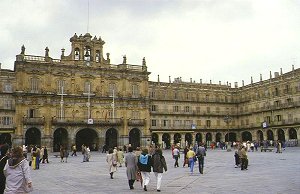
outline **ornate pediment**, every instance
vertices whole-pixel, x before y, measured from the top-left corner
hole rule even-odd
[[[95,79],[96,77],[90,74],[84,74],[80,76],[82,78]]]
[[[53,73],[54,76],[66,77],[70,77],[71,75],[67,73],[63,72],[56,72],[58,73]]]

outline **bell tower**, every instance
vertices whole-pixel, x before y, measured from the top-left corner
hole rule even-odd
[[[71,61],[77,61],[81,63],[84,62],[86,65],[91,66],[100,66],[111,63],[110,62],[109,55],[109,53],[106,54],[107,58],[105,59],[104,60],[103,51],[103,46],[105,43],[101,38],[101,37],[97,38],[96,35],[94,38],[88,33],[79,36],[75,33],[73,37],[70,38],[71,46],[71,52],[69,56],[64,56],[64,50],[62,50],[61,60],[62,62]]]

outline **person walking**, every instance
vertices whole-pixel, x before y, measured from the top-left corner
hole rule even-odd
[[[124,151],[123,153],[122,148],[119,148],[117,152],[118,164],[119,162],[119,167],[122,167],[122,165],[124,162]]]
[[[116,173],[117,169],[117,157],[115,153],[114,153],[112,148],[110,148],[106,157],[106,162],[107,162],[109,166],[110,178],[113,179],[113,175],[115,171]]]
[[[191,174],[193,173],[194,163],[195,152],[193,151],[193,147],[190,147],[189,151],[187,152],[186,156],[188,160]]]
[[[147,191],[147,187],[150,181],[150,174],[152,165],[151,161],[151,157],[148,153],[148,149],[143,149],[141,154],[138,159],[138,166],[140,173],[141,171],[142,181],[143,179],[142,184],[144,191]]]
[[[5,178],[3,170],[6,164],[9,157],[8,156],[9,145],[7,144],[3,144],[5,145],[2,145],[0,149],[1,149],[0,164],[0,193],[3,193],[5,188],[6,176]]]
[[[204,158],[206,155],[206,151],[203,145],[201,143],[197,150],[197,154],[196,155],[198,159],[199,171],[200,174],[203,174],[204,164]]]
[[[65,149],[63,145],[61,145],[60,148],[60,154],[61,162],[64,162],[65,153]]]
[[[240,159],[241,157],[241,170],[249,170],[247,169],[248,165],[248,160],[246,148],[247,147],[243,146],[242,147],[240,154],[241,153]]]
[[[49,163],[48,158],[48,151],[46,145],[44,148],[44,152],[43,156],[42,163],[45,163],[45,160],[48,164]]]
[[[189,150],[186,145],[183,152],[184,153],[184,157],[183,160],[184,158],[183,162],[183,166],[184,168],[187,163],[189,168],[189,164],[188,160],[187,155],[186,155]]]
[[[77,156],[77,149],[75,143],[72,147],[72,152],[71,156],[74,157],[72,156]]]
[[[163,170],[167,171],[167,165],[165,159],[165,158],[162,153],[162,150],[159,148],[157,148],[153,156],[152,157],[152,161],[153,171],[156,177],[157,183],[157,192],[158,192],[162,191],[160,189],[162,180]]]
[[[133,186],[136,179],[137,169],[137,160],[136,156],[133,152],[133,148],[131,147],[128,148],[128,152],[125,156],[125,162],[126,172],[128,180],[129,187],[131,190],[135,188]]]
[[[6,178],[6,186],[4,192],[4,193],[8,194],[17,193],[28,193],[32,191],[32,183],[29,166],[28,162],[24,156],[23,155],[22,147],[19,146],[14,148],[13,147],[11,157],[12,158],[8,159],[3,171]]]
[[[178,146],[175,146],[173,150],[173,157],[175,160],[175,161],[174,167],[176,167],[174,168],[179,167],[178,161],[180,157],[180,152],[178,148]]]

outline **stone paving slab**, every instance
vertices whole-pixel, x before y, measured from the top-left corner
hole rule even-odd
[[[242,171],[238,168],[234,168],[234,151],[228,152],[225,150],[208,150],[205,160],[204,175],[199,174],[197,163],[194,169],[194,173],[191,174],[188,167],[182,168],[182,157],[179,161],[180,168],[173,168],[174,161],[171,157],[171,150],[164,150],[164,154],[166,158],[168,166],[168,171],[163,174],[161,193],[187,193],[191,194],[195,193],[208,194],[238,194],[242,193],[251,194],[255,193],[264,194],[300,194],[300,147],[289,147],[281,154],[273,152],[248,152],[249,162],[249,166],[247,171]],[[135,182],[135,190],[129,190],[127,179],[124,166],[119,168],[115,174],[114,179],[110,179],[106,162],[106,155],[98,152],[92,152],[91,161],[82,163],[82,156],[79,152],[77,157],[69,157],[68,163],[61,163],[59,158],[54,157],[54,153],[50,153],[50,164],[41,164],[40,169],[31,171],[34,189],[34,194],[47,194],[64,193],[68,194],[89,193],[97,193],[101,194],[110,193],[124,193],[157,193],[155,176],[151,172],[151,179],[147,192],[143,191],[139,182]]]

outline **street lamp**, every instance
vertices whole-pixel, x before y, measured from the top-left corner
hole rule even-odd
[[[229,122],[231,122],[232,118],[227,114],[224,118],[224,122],[226,123],[228,132],[228,141],[227,150],[228,152],[231,151],[230,139],[229,136],[230,136],[229,129]]]

